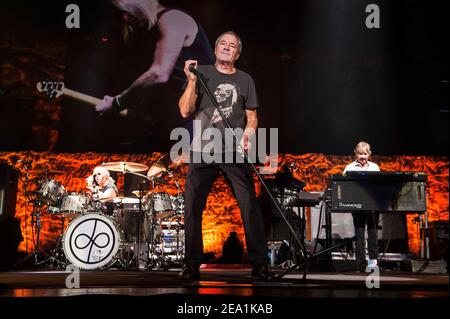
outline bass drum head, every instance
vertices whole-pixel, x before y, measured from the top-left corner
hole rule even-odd
[[[116,261],[121,241],[121,232],[117,225],[108,217],[100,213],[88,213],[77,217],[71,221],[63,237],[63,249],[66,257],[71,263],[81,269],[85,269],[89,270],[101,268],[110,265]]]

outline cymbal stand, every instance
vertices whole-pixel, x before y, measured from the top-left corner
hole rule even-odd
[[[16,263],[12,268],[15,269],[20,265],[30,266],[29,262],[31,259],[31,266],[37,266],[43,264],[39,260],[40,232],[42,224],[41,223],[41,213],[40,211],[43,205],[42,201],[35,199],[33,202],[33,209],[31,213],[31,223],[33,235],[34,243],[34,252]]]
[[[137,246],[131,259],[128,264],[131,265],[134,261],[138,270],[142,268],[140,267],[141,255],[149,252],[147,251],[141,253],[141,249],[142,245],[141,240],[142,220],[143,216],[142,202],[143,196],[144,186],[147,182],[152,181],[154,185],[154,181],[150,180],[148,176],[140,173],[134,172],[124,168],[123,174],[128,173],[145,178],[146,179],[139,184],[139,192],[138,196],[139,200],[138,213],[137,234]],[[153,226],[152,228],[152,234],[153,232]],[[148,266],[146,265],[145,269]],[[151,237],[153,237],[153,233]]]
[[[181,262],[181,261],[184,256],[184,250],[182,253],[180,248],[182,248],[182,243],[180,239],[181,221],[180,223],[181,216],[180,214],[176,222],[176,260],[178,263]]]
[[[41,265],[47,263],[45,262],[49,262],[51,264],[48,266],[56,265],[56,269],[62,269],[66,267],[68,263],[66,263],[60,259],[65,255],[62,251],[62,241],[64,233],[65,217],[61,217],[61,233],[58,237],[56,241],[55,247],[51,250],[50,256],[37,264],[37,265]]]
[[[149,261],[149,267],[152,269],[161,269],[167,270],[167,266],[169,263],[167,258],[164,253],[163,247],[161,245],[161,250],[158,250],[158,243],[160,243],[156,240],[157,235],[163,236],[162,229],[163,228],[159,228],[160,232],[157,232],[158,225],[160,226],[162,225],[158,223],[157,212],[155,211],[153,205],[150,213],[151,219],[151,234],[150,239],[149,252],[151,257]],[[155,188],[156,179],[152,177],[152,178],[148,177],[148,179],[152,184],[152,188]]]
[[[138,216],[138,228],[137,232],[138,240],[138,245],[136,257],[136,262],[138,269],[141,269],[140,265],[141,261],[141,255],[144,253],[148,253],[148,251],[146,251],[142,253],[141,250],[142,245],[141,241],[142,221],[143,216],[142,201],[143,195],[144,185],[146,182],[146,180],[142,181],[144,182],[139,183],[139,194],[138,199],[139,197]],[[144,268],[148,267],[147,266],[146,264]]]
[[[22,175],[22,174],[19,175],[19,179],[22,183],[23,187],[23,192],[25,199],[26,206],[28,206],[28,204],[32,202],[32,198],[31,194],[28,190],[28,187],[30,182],[29,175],[29,171],[31,168],[32,161],[30,160],[21,160],[17,157],[14,161],[14,168],[18,170],[20,173],[23,169],[25,172],[25,177],[23,180]],[[28,237],[26,234],[25,238],[26,242],[26,254],[28,254]],[[27,229],[28,219],[28,217],[26,213],[24,222],[25,224],[25,229]],[[18,166],[19,163],[23,165],[21,170]]]
[[[32,202],[33,208],[31,214],[31,225],[33,236],[34,245],[34,249],[33,253],[20,260],[12,267],[13,269],[20,265],[27,265],[28,260],[31,260],[31,266],[38,266],[42,264],[48,260],[39,261],[40,239],[40,234],[42,226],[41,213],[44,203],[40,199],[36,197],[33,200],[28,191],[28,187],[30,182],[29,177],[29,169],[28,165],[31,165],[31,162],[25,160],[24,167],[26,172],[25,175],[25,179],[23,182],[23,191],[27,199],[27,202]],[[44,176],[47,177],[46,173]],[[27,252],[28,254],[28,247]]]
[[[33,259],[33,265],[36,266],[40,265],[39,258],[40,238],[40,234],[42,225],[41,218],[41,211],[44,204],[39,198],[34,198],[33,203],[33,209],[31,215],[31,221],[32,229],[36,236],[34,237],[35,241],[34,244],[35,248],[33,253],[26,258]],[[28,180],[28,171],[25,178]],[[45,173],[44,178],[48,177]]]
[[[182,196],[178,196],[176,200],[177,202],[175,209],[177,218],[176,221],[176,230],[177,234],[176,237],[177,261],[181,261],[184,256],[184,245],[180,238],[180,232],[182,228],[183,225],[181,221],[182,216],[184,216],[184,212],[185,208],[184,203],[184,197],[180,194]],[[180,249],[183,248],[183,250]]]
[[[29,177],[29,169],[27,165],[27,163],[26,162],[24,167],[25,169],[25,179],[23,182],[23,191],[27,205],[30,202],[31,198],[30,194],[28,193]],[[28,255],[28,239],[26,239],[26,252]],[[25,213],[25,229],[27,229],[27,217]],[[28,237],[27,235],[26,237]]]
[[[25,197],[26,201],[26,205],[32,202],[32,198],[28,192],[28,186],[30,181],[29,178],[29,169],[27,163],[29,162],[23,162],[25,163],[24,168],[26,173],[25,174],[25,180],[23,180],[23,193]],[[28,239],[26,239],[26,250],[27,256],[17,262],[13,265],[12,269],[16,269],[16,267],[28,260],[34,257],[34,252],[32,255],[28,255]],[[34,200],[33,202],[33,211],[31,214],[31,219],[32,219],[31,224],[33,227],[34,215],[34,211],[35,207],[34,204]],[[27,230],[27,214],[25,214],[25,227]],[[17,161],[14,163],[16,164],[19,162]],[[33,242],[34,240],[34,235],[33,237]],[[29,236],[25,236],[26,238]]]
[[[40,233],[42,224],[41,221],[41,215],[40,208],[42,207],[42,203],[40,200],[36,200],[38,201],[34,204],[34,207],[32,215],[32,219],[31,223],[35,225],[36,237],[34,256],[34,261],[36,266],[38,263],[39,246],[40,242]]]
[[[180,251],[181,245],[180,237],[181,221],[180,223],[181,217],[184,213],[184,200],[183,195],[182,197],[183,192],[177,178],[174,175],[172,171],[167,168],[166,171],[169,177],[173,178],[175,185],[177,189],[177,196],[175,200],[175,202],[176,200],[178,205],[175,205],[174,209],[177,215],[176,226],[176,248],[175,246],[176,251],[175,256],[177,262],[180,262],[183,254],[185,254]]]

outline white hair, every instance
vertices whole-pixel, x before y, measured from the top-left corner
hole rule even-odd
[[[112,3],[121,10],[135,17],[136,17],[138,11],[144,16],[148,23],[148,30],[155,26],[157,22],[157,16],[156,12],[159,5],[159,0],[112,0]]]
[[[109,170],[103,167],[99,166],[98,166],[96,168],[95,166],[93,173],[94,171],[94,175],[97,170],[97,172],[101,172],[102,174],[107,176],[108,177],[108,181],[114,183],[115,183],[114,179],[110,176],[110,174]]]
[[[360,141],[355,147],[354,153],[355,151],[355,155],[358,149],[361,149],[365,151],[370,155],[372,154],[370,144],[364,141]]]

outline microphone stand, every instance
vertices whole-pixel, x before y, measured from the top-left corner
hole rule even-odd
[[[310,254],[305,247],[294,230],[294,229],[284,214],[277,201],[273,196],[265,182],[255,166],[249,158],[248,153],[242,146],[235,133],[231,125],[223,113],[218,103],[213,95],[205,83],[201,75],[192,63],[188,68],[190,72],[194,73],[205,91],[213,103],[213,104],[220,115],[229,129],[236,143],[237,151],[243,155],[245,160],[249,163],[253,170],[256,174],[260,182],[264,189],[267,193],[271,201],[274,205],[289,229],[293,237],[300,248],[300,251],[307,265]],[[303,263],[297,264],[291,270],[301,266]],[[306,280],[306,271],[304,274],[303,280]],[[282,276],[276,276],[276,278],[280,278],[287,273],[283,273]]]

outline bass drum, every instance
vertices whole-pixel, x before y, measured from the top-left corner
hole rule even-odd
[[[93,212],[78,216],[71,221],[63,236],[63,247],[64,253],[69,262],[81,269],[89,270],[109,267],[119,259],[119,253],[122,242],[122,233],[119,226],[110,218],[100,213]]]

